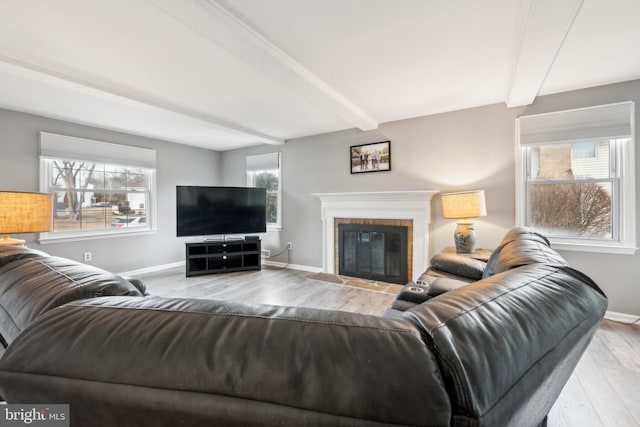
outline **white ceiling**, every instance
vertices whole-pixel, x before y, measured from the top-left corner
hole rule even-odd
[[[503,102],[509,107],[530,104],[536,96],[640,78],[640,55],[635,51],[640,42],[640,0],[114,0],[0,0],[0,107],[211,149],[224,150],[265,143],[279,145],[292,138],[351,128],[370,130],[384,122]]]

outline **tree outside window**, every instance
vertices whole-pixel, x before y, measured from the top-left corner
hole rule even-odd
[[[145,169],[83,161],[58,159],[46,160],[49,180],[48,191],[54,195],[54,216],[52,233],[105,230],[115,231],[134,226],[146,226],[146,219],[148,202],[149,174]]]
[[[584,143],[544,145],[530,148],[528,152],[530,176],[527,184],[528,190],[528,216],[530,225],[549,235],[556,236],[584,238],[611,239],[613,235],[612,222],[612,193],[616,179],[610,176],[610,146],[608,140],[594,144],[599,155],[587,156],[572,156],[576,151],[574,144],[584,148]]]
[[[278,224],[278,204],[280,181],[278,171],[273,171],[261,171],[255,172],[255,187],[266,189],[266,208],[267,224],[271,224],[273,225]]]
[[[282,209],[281,153],[270,153],[261,155],[247,156],[247,185],[253,187],[262,188],[266,188],[266,221],[268,229],[280,229],[281,225]]]

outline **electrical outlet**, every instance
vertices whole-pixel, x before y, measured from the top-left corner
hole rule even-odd
[[[270,250],[266,249],[262,249],[261,252],[262,257],[269,258],[270,258]]]
[[[287,249],[292,249],[292,242],[288,242],[287,245]]]
[[[90,252],[84,252],[83,257],[84,261],[87,262],[91,261],[92,259],[92,253]]]

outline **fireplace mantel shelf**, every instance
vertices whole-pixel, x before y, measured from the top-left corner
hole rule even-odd
[[[312,193],[312,195],[319,198],[321,202],[321,217],[323,224],[323,267],[324,271],[331,274],[335,273],[335,243],[334,218],[404,219],[413,220],[413,265],[409,275],[417,279],[427,266],[429,237],[428,228],[430,221],[430,199],[439,192],[435,190],[415,190],[410,191],[353,192],[331,193]]]
[[[435,190],[412,190],[408,191],[391,191],[369,192],[349,192],[327,193],[312,193],[313,196],[317,197],[322,201],[343,201],[347,200],[352,201],[382,200],[393,201],[400,201],[404,200],[409,201],[425,201],[429,202],[432,196],[440,192]]]

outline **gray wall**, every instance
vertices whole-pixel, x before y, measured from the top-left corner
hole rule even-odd
[[[45,251],[51,254],[81,261],[84,251],[92,252],[93,264],[111,271],[120,272],[184,261],[184,240],[175,237],[175,186],[180,184],[195,185],[220,185],[220,154],[212,151],[65,122],[7,110],[0,109],[0,190],[39,191],[39,132],[43,131],[113,143],[157,149],[157,233],[140,236],[123,236],[74,242],[39,245],[34,235],[19,235],[13,236],[27,240],[27,246]]]
[[[293,140],[281,147],[262,146],[222,153],[223,185],[243,185],[246,181],[244,165],[246,155],[278,151],[283,152],[283,228],[281,232],[269,232],[264,240],[264,247],[274,252],[284,247],[288,241],[292,241],[291,263],[305,266],[322,267],[320,201],[310,193],[337,192],[436,189],[444,192],[465,189],[485,189],[491,216],[478,219],[479,246],[492,247],[503,233],[505,223],[512,223],[515,213],[513,204],[514,182],[513,148],[512,139],[515,113],[498,105],[383,124],[378,130],[364,133],[356,130],[351,130]],[[350,145],[391,139],[392,171],[350,175]],[[441,220],[441,214],[432,214],[430,252],[453,244],[454,221]],[[439,212],[439,197],[432,204],[432,209]]]
[[[262,245],[273,252],[282,249],[288,241],[293,242],[290,263],[322,268],[320,202],[310,193],[329,192],[434,189],[443,192],[477,189],[485,189],[488,217],[475,219],[479,247],[492,248],[500,241],[503,234],[515,224],[515,134],[514,119],[519,115],[561,110],[628,100],[640,102],[640,80],[620,84],[542,97],[531,106],[509,109],[500,104],[382,124],[377,131],[363,132],[351,130],[291,140],[284,147],[262,146],[224,152],[221,159],[223,185],[245,185],[245,156],[276,151],[283,152],[283,228],[281,232],[268,232]],[[572,265],[588,274],[602,286],[610,300],[609,311],[640,315],[640,287],[637,280],[640,275],[640,255],[605,255],[566,251],[562,253]],[[349,171],[349,146],[357,144],[391,139],[392,171],[351,175]],[[453,244],[454,221],[442,219],[439,196],[432,201],[430,254]],[[640,181],[640,172],[635,179]],[[287,261],[281,256],[278,261]]]
[[[44,131],[109,142],[157,149],[158,155],[158,233],[145,236],[129,236],[40,246],[31,235],[18,236],[28,240],[27,245],[57,255],[80,260],[84,251],[93,252],[93,264],[114,271],[126,271],[184,260],[183,240],[175,238],[175,185],[245,185],[245,155],[279,151],[283,152],[283,231],[267,233],[263,247],[276,251],[283,248],[288,241],[294,243],[290,263],[315,267],[322,267],[320,203],[311,193],[322,192],[434,189],[444,192],[468,189],[485,189],[488,217],[476,219],[480,247],[493,248],[515,221],[514,194],[514,120],[518,115],[561,110],[628,100],[640,102],[640,80],[613,85],[541,97],[531,107],[507,109],[501,104],[382,124],[378,130],[370,132],[351,130],[293,140],[280,147],[266,145],[221,153],[0,109],[0,190],[38,191],[38,133]],[[606,255],[566,251],[562,253],[572,265],[588,274],[601,285],[609,297],[611,311],[640,315],[640,255]],[[392,171],[351,175],[349,171],[349,146],[388,139],[392,141]],[[430,253],[452,244],[454,221],[441,219],[439,197],[432,202]],[[636,173],[636,188],[640,190],[640,173]],[[636,148],[636,165],[640,156],[640,149]]]

